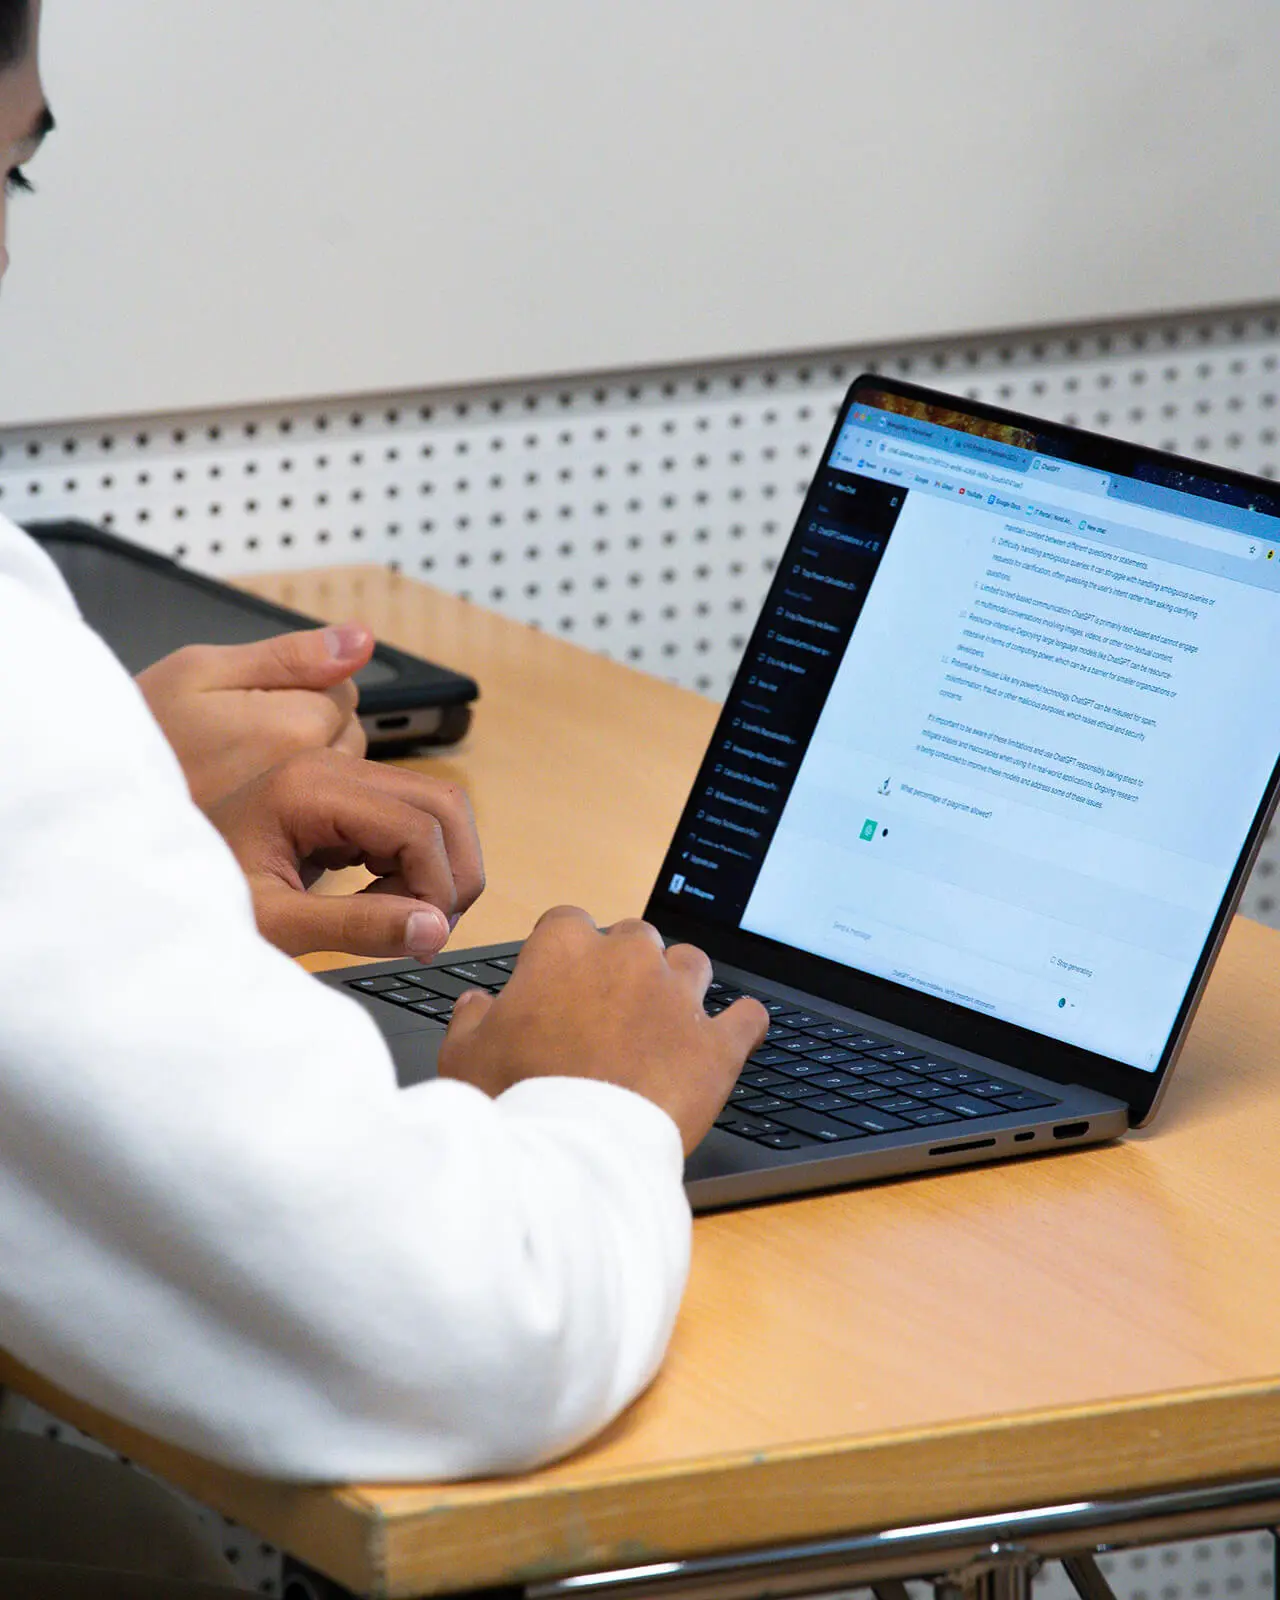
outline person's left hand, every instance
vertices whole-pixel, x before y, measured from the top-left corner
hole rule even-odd
[[[444,945],[459,915],[473,903],[485,885],[481,853],[469,801],[457,785],[406,770],[348,758],[325,750],[292,757],[210,807],[209,817],[229,844],[248,882],[260,933],[289,955],[331,950],[372,957],[414,956],[427,961]],[[376,880],[357,894],[321,895],[306,892],[321,871],[363,864]]]
[[[294,753],[329,748],[360,758],[368,743],[356,715],[358,692],[350,677],[368,662],[375,644],[372,633],[361,625],[345,625],[285,634],[256,643],[234,646],[190,646],[161,659],[138,675],[137,682],[184,771],[193,798],[203,810]]]

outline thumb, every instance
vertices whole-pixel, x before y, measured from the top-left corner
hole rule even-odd
[[[287,633],[249,644],[223,647],[211,655],[208,687],[224,689],[300,689],[325,690],[338,684],[369,662],[375,643],[372,632],[359,624],[349,624]]]
[[[447,916],[436,907],[416,899],[383,894],[313,895],[282,884],[270,887],[255,885],[255,909],[261,933],[279,948],[294,956],[323,950],[385,958],[409,955],[424,960],[434,957],[446,943],[450,932]]]
[[[459,1043],[469,1039],[484,1019],[493,1003],[494,996],[480,990],[466,990],[455,1001],[448,1033],[450,1043]]]

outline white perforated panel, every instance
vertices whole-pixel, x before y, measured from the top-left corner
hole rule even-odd
[[[303,406],[0,432],[0,509],[19,521],[50,516],[82,516],[217,575],[352,561],[383,561],[510,615],[709,694],[723,695],[845,385],[868,367],[1273,477],[1277,469],[1280,315],[1269,309],[1104,328],[757,362],[707,371],[635,374],[473,391],[319,401]],[[1280,843],[1272,839],[1249,890],[1244,909],[1266,921],[1280,918]]]

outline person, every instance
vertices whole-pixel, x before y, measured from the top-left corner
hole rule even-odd
[[[600,931],[581,909],[553,908],[536,925],[502,996],[463,995],[443,1047],[438,1081],[399,1091],[384,1040],[361,1005],[317,983],[285,954],[332,947],[370,955],[435,952],[484,885],[480,851],[467,799],[449,784],[361,760],[347,680],[372,643],[359,629],[323,630],[242,655],[200,652],[158,665],[136,685],[83,623],[52,564],[12,523],[0,526],[0,742],[7,753],[0,795],[0,1320],[4,1349],[61,1388],[151,1434],[244,1471],[294,1480],[428,1479],[519,1471],[575,1447],[623,1409],[658,1370],[680,1301],[691,1245],[681,1157],[704,1136],[768,1019],[754,1000],[706,1016],[707,957],[634,920]],[[0,0],[0,148],[11,201],[51,124],[38,67],[39,0]],[[356,861],[377,875],[370,891],[341,898],[306,893],[315,871]],[[75,738],[50,730],[48,705],[77,706]],[[40,696],[13,688],[39,672]]]

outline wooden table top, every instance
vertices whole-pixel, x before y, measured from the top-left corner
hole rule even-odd
[[[560,1464],[523,1478],[458,1485],[297,1488],[245,1479],[142,1438],[0,1361],[1,1377],[356,1589],[399,1596],[514,1582],[758,1545],[1276,1471],[1280,1457],[1280,935],[1239,920],[1230,935],[1180,1066],[1154,1127],[1115,1145],[906,1180],[698,1219],[690,1287],[667,1363],[653,1387],[599,1439]],[[317,615],[365,619],[386,639],[475,674],[485,691],[469,743],[430,764],[471,788],[488,852],[491,888],[457,931],[462,944],[521,935],[546,903],[576,898],[605,919],[640,909],[715,716],[711,703],[379,570],[256,579],[253,588]]]

